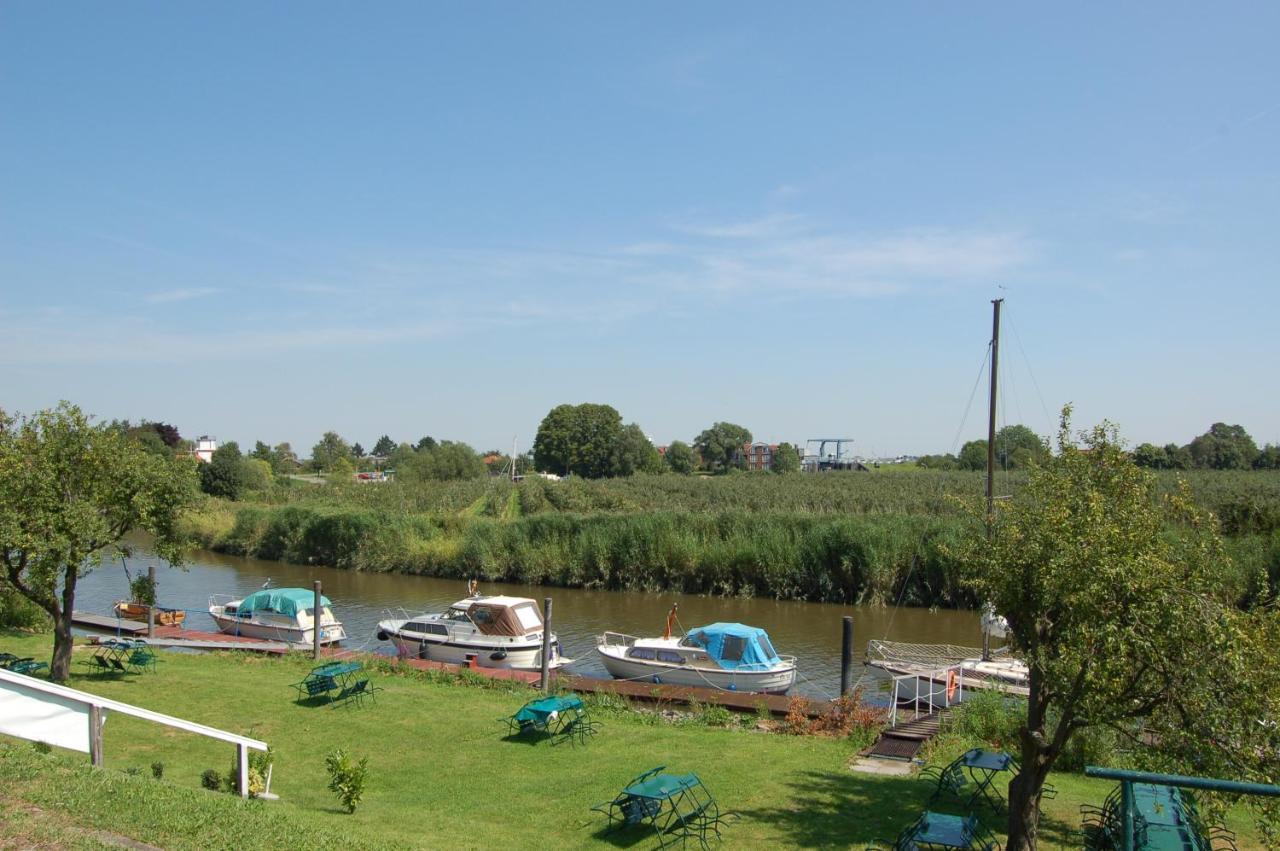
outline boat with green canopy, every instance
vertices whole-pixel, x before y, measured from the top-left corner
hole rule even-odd
[[[313,590],[300,588],[276,588],[260,590],[241,599],[234,599],[227,595],[216,595],[210,598],[209,613],[222,633],[310,646],[314,643],[317,620],[314,615],[315,597]],[[343,626],[333,615],[330,600],[322,595],[318,622],[321,644],[334,644],[346,638]]]

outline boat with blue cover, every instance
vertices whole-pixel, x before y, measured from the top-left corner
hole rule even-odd
[[[241,599],[234,599],[225,595],[216,595],[210,598],[209,613],[222,633],[285,642],[306,646],[313,644],[317,620],[314,616],[314,590],[298,588],[274,588],[260,590]],[[333,615],[330,600],[322,595],[319,622],[321,644],[338,643],[346,638],[343,626]]]
[[[628,680],[690,686],[701,686],[733,691],[782,694],[794,685],[796,674],[795,656],[778,656],[765,630],[738,623],[715,623],[693,629],[682,637],[672,637],[671,628],[675,613],[673,607],[664,636],[657,638],[642,638],[608,631],[598,638],[596,648],[606,669],[614,678]]]

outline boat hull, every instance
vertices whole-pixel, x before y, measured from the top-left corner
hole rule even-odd
[[[602,662],[611,676],[617,679],[664,684],[714,688],[722,690],[752,693],[783,694],[793,687],[796,677],[795,664],[784,664],[766,671],[744,671],[677,665],[625,658],[610,647],[596,647]]]
[[[393,633],[384,627],[382,631],[387,633],[399,656],[457,665],[465,665],[470,662],[478,667],[533,671],[541,671],[541,643],[529,644],[489,644],[434,641]],[[554,639],[550,669],[560,668],[572,661],[559,656]]]
[[[314,646],[314,630],[310,627],[303,627],[283,621],[279,622],[268,622],[232,617],[210,610],[210,616],[222,633],[272,641],[278,641],[303,646]],[[335,644],[346,639],[345,631],[341,624],[323,624],[321,628],[321,645]]]
[[[124,619],[146,622],[149,607],[143,604],[128,602],[119,602],[114,605],[114,610],[117,616]],[[157,607],[155,611],[155,623],[159,625],[175,625],[182,624],[185,619],[185,610],[165,609]]]

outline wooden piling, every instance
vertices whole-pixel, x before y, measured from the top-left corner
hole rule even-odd
[[[102,730],[102,708],[97,705],[90,705],[89,710],[89,744],[91,764],[96,767],[101,767],[103,763]]]
[[[852,616],[843,616],[842,621],[841,675],[840,695],[844,696],[850,691],[852,680],[853,656],[853,645],[854,633]]]
[[[156,584],[156,574],[154,562],[148,566],[148,576],[150,585],[152,592],[152,600],[148,606],[147,621],[147,634],[148,638],[154,638],[155,626]]]
[[[549,690],[549,672],[550,650],[552,629],[551,625],[552,605],[552,598],[548,597],[544,599],[544,610],[543,617],[544,623],[541,660],[541,690],[546,694]]]
[[[313,659],[318,661],[321,657],[321,629],[322,597],[322,585],[320,580],[313,580],[314,597],[313,618]]]

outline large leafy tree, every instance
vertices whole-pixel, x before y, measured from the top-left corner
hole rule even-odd
[[[716,422],[713,426],[700,433],[694,441],[694,446],[708,468],[714,471],[723,471],[740,462],[743,446],[752,442],[752,433],[742,426],[726,422]]]
[[[1242,426],[1214,423],[1206,433],[1195,438],[1187,447],[1194,462],[1197,467],[1216,469],[1249,469],[1253,464],[1258,454],[1258,447],[1252,438]]]
[[[1214,519],[1196,507],[1185,492],[1160,496],[1154,476],[1138,468],[1123,448],[1115,428],[1105,423],[1072,440],[1068,408],[1063,413],[1056,454],[1034,469],[1016,500],[1000,503],[990,538],[977,536],[966,557],[973,589],[1008,619],[1010,647],[1029,667],[1029,698],[1020,736],[1020,771],[1010,783],[1009,850],[1020,851],[1036,847],[1040,801],[1046,777],[1072,737],[1088,727],[1107,726],[1130,738],[1139,758],[1156,767],[1234,777],[1262,776],[1264,757],[1275,752],[1277,732],[1250,719],[1276,717],[1280,680],[1274,664],[1266,664],[1267,636],[1277,632],[1274,614],[1245,615],[1221,597],[1220,573],[1226,558]]]
[[[484,475],[485,467],[482,457],[471,447],[464,443],[445,440],[433,448],[420,450],[400,459],[396,463],[397,474],[407,481],[426,480],[446,481],[476,478]]]
[[[134,529],[150,532],[156,552],[172,564],[181,564],[181,549],[175,521],[195,496],[195,473],[191,459],[152,455],[117,431],[94,423],[78,408],[64,402],[56,408],[18,419],[0,413],[0,559],[7,584],[49,614],[55,626],[51,679],[64,681],[69,675],[72,644],[71,620],[78,577],[127,551],[123,538]]]
[[[962,446],[957,459],[957,463],[960,469],[967,470],[985,470],[987,462],[987,440],[973,440],[967,442]]]
[[[801,459],[796,447],[789,443],[784,442],[779,444],[773,455],[773,472],[783,474],[799,472],[801,468]]]
[[[691,473],[697,464],[697,458],[692,449],[686,442],[676,440],[671,442],[665,454],[665,460],[671,471],[682,475]]]
[[[1048,448],[1044,440],[1025,425],[1015,424],[1003,426],[996,434],[996,464],[1003,469],[1024,469],[1035,463],[1043,461],[1048,456]]]
[[[621,417],[617,410],[608,405],[586,403],[577,405],[562,404],[552,409],[540,423],[533,445],[536,469],[560,475],[574,475],[589,478],[597,478],[615,475],[617,471],[619,445],[623,435]]]
[[[388,457],[396,450],[397,445],[388,435],[383,434],[376,442],[372,450],[372,454],[383,457]]]
[[[202,490],[210,495],[236,501],[247,486],[247,474],[242,453],[236,441],[229,441],[214,451],[209,462],[200,468],[200,485]]]
[[[324,433],[320,441],[312,449],[311,464],[316,471],[322,471],[329,470],[339,458],[351,461],[352,453],[350,445],[339,435],[335,432],[330,431]]]
[[[660,473],[663,469],[662,459],[656,448],[637,423],[623,427],[617,444],[613,468],[610,474],[618,476],[629,476],[635,473]]]

